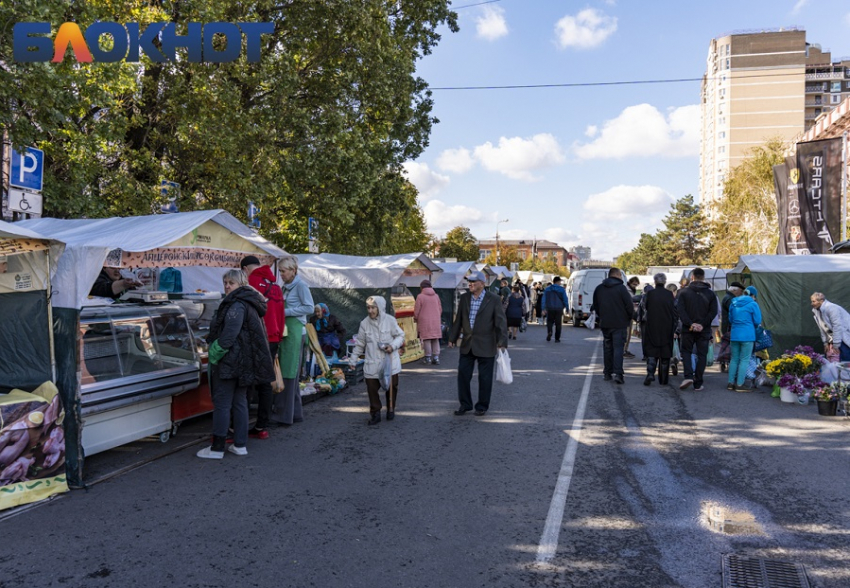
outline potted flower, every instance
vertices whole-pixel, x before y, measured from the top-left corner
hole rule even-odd
[[[800,377],[800,384],[804,392],[798,394],[798,403],[802,405],[809,404],[809,400],[814,391],[823,388],[827,384],[821,380],[819,373],[809,373]]]
[[[847,397],[848,391],[848,384],[841,382],[834,382],[830,385],[824,384],[814,390],[814,397],[817,401],[819,414],[825,416],[835,416],[839,398],[843,397]]]
[[[786,373],[778,377],[776,384],[776,386],[779,390],[779,396],[782,402],[793,403],[798,401],[798,396],[804,392],[804,389],[798,376],[793,373]]]

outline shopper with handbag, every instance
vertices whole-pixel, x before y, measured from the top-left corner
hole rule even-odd
[[[361,321],[356,338],[356,344],[349,358],[349,364],[352,370],[361,354],[365,356],[363,371],[370,404],[370,418],[366,425],[376,425],[380,423],[382,406],[380,395],[383,378],[386,392],[387,415],[386,420],[394,420],[399,379],[398,375],[403,370],[398,352],[405,342],[405,335],[394,317],[386,313],[386,300],[379,296],[373,296],[366,299],[366,307],[368,316]]]
[[[744,290],[744,295],[735,297],[731,302],[729,312],[731,359],[729,364],[727,389],[742,392],[754,390],[753,384],[746,379],[747,370],[757,337],[757,329],[762,321],[762,314],[756,300],[758,293],[756,287],[750,286]]]

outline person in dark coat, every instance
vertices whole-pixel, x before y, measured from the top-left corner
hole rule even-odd
[[[630,331],[634,310],[634,306],[631,294],[623,282],[621,269],[611,268],[606,279],[594,290],[592,310],[596,312],[598,318],[598,322],[603,334],[603,353],[604,359],[603,380],[612,380],[619,385],[624,383],[623,361],[627,335]]]
[[[132,278],[122,278],[119,268],[107,267],[103,267],[91,289],[89,295],[108,298],[117,299],[127,290],[143,285],[140,282]]]
[[[495,364],[495,356],[499,349],[507,348],[507,322],[499,295],[484,291],[484,274],[477,271],[468,275],[469,291],[461,296],[458,305],[458,311],[449,334],[448,343],[449,347],[455,346],[461,336],[457,383],[460,407],[453,413],[457,416],[461,416],[473,409],[471,389],[471,380],[476,361],[478,365],[479,398],[474,407],[476,416],[483,416],[489,408]]]
[[[546,288],[543,294],[543,313],[547,318],[547,341],[551,340],[554,326],[555,341],[560,342],[562,330],[562,323],[565,310],[569,313],[569,302],[565,290],[561,285],[561,280],[560,276],[555,276],[551,285]]]
[[[718,356],[724,356],[724,352],[731,347],[731,325],[729,313],[732,301],[743,294],[744,288],[743,284],[737,281],[730,284],[727,291],[721,302],[721,321],[720,325],[721,339],[721,351]],[[721,359],[720,362],[721,373],[727,371],[728,362]]]
[[[524,299],[520,291],[520,286],[516,285],[512,287],[512,293],[509,297],[505,312],[507,320],[508,334],[508,338],[516,339],[518,331],[521,326],[522,320],[524,313],[523,307]]]
[[[655,378],[655,373],[657,368],[659,384],[667,385],[669,376],[670,362],[673,352],[673,342],[676,328],[679,319],[675,306],[675,299],[671,291],[666,289],[666,274],[658,273],[653,277],[656,287],[644,293],[642,303],[645,321],[642,330],[642,340],[644,353],[647,359],[647,375],[644,381],[644,385],[650,385]]]
[[[695,391],[703,391],[703,378],[707,360],[708,347],[712,340],[711,324],[718,312],[718,299],[708,283],[704,281],[704,270],[696,267],[692,273],[692,278],[688,286],[681,289],[677,298],[677,309],[682,322],[681,349],[684,371],[684,379],[679,388],[685,390],[693,383]],[[693,369],[692,354],[697,356],[696,370]]]
[[[196,456],[209,459],[222,459],[225,451],[227,430],[232,416],[234,431],[234,444],[228,447],[229,452],[242,456],[247,455],[246,445],[248,437],[248,405],[247,392],[249,387],[273,381],[275,376],[266,330],[262,319],[267,309],[267,302],[260,293],[249,285],[247,277],[243,271],[234,269],[227,272],[223,278],[225,296],[212,320],[208,336],[211,392],[214,406],[213,417],[213,441],[211,446],[200,450]]]

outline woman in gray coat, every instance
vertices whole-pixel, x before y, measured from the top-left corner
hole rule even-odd
[[[282,339],[279,349],[279,360],[284,387],[283,391],[275,395],[272,410],[271,421],[284,426],[303,421],[303,416],[299,380],[304,344],[304,328],[308,317],[314,313],[314,302],[308,286],[298,275],[298,262],[296,257],[290,255],[279,260],[278,265],[283,284],[285,311],[286,336]]]

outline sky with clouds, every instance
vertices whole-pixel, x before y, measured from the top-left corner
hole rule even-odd
[[[710,39],[730,33],[795,25],[805,28],[808,41],[832,50],[834,61],[850,55],[850,3],[845,0],[720,0],[709,2],[597,0],[584,3],[562,0],[453,0],[461,31],[453,35],[446,28],[439,46],[419,63],[418,73],[433,89],[435,124],[427,150],[416,160],[404,164],[409,178],[417,187],[430,232],[440,236],[461,223],[481,239],[493,239],[498,226],[502,239],[542,238],[569,245],[591,245],[595,259],[609,259],[636,246],[640,233],[656,231],[675,200],[690,193],[698,197],[699,163],[700,81],[585,86],[589,83],[678,80],[703,77]],[[495,89],[459,89],[469,87],[548,85],[574,84],[570,87]]]

